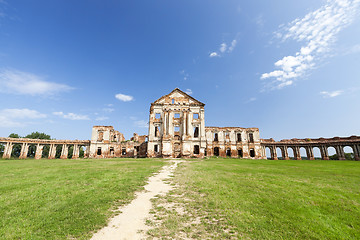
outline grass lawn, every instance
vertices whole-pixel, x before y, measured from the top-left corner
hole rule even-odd
[[[148,231],[151,237],[166,237],[170,238],[189,237],[201,239],[222,239],[226,238],[243,239],[360,239],[360,162],[350,161],[325,161],[317,160],[311,161],[305,160],[301,161],[291,160],[286,161],[223,159],[210,159],[189,161],[180,166],[173,181],[177,185],[177,189],[164,200],[156,200],[157,206],[154,211],[155,220],[149,224],[154,225],[156,229]]]
[[[70,160],[31,160],[0,160],[0,239],[68,239],[75,238],[84,239],[89,238],[92,230],[101,228],[106,224],[106,220],[115,213],[110,210],[129,202],[134,198],[134,192],[144,185],[149,176],[160,169],[166,163],[162,160],[146,159],[100,159]]]

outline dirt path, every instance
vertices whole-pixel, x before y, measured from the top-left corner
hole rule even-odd
[[[109,221],[108,226],[103,228],[93,235],[92,240],[125,240],[142,239],[146,238],[145,232],[150,228],[145,225],[145,220],[150,216],[149,212],[152,207],[151,199],[160,194],[164,195],[173,188],[171,186],[163,181],[171,177],[180,160],[174,160],[172,165],[164,166],[159,173],[149,178],[148,184],[144,186],[145,190],[136,194],[136,198],[128,205],[119,208],[121,214],[114,217]]]

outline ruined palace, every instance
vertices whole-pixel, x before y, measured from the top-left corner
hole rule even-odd
[[[307,159],[314,159],[314,149],[319,149],[322,159],[329,160],[329,148],[334,148],[339,160],[345,159],[344,147],[351,147],[355,161],[360,159],[360,136],[354,136],[342,138],[338,137],[327,139],[323,138],[313,139],[298,139],[282,140],[277,142],[272,139],[260,139],[259,128],[225,127],[205,127],[205,104],[177,88],[168,94],[163,96],[151,103],[149,115],[149,126],[148,135],[139,136],[136,132],[130,140],[126,140],[123,134],[116,130],[111,126],[93,126],[91,140],[43,140],[19,138],[0,138],[0,144],[4,145],[3,158],[11,158],[14,145],[21,145],[20,158],[27,158],[29,146],[36,147],[35,158],[54,158],[58,150],[60,158],[79,158],[79,148],[85,148],[84,157],[95,158],[128,157],[201,158],[208,156],[260,159],[266,159],[266,149],[270,154],[270,159],[290,159],[289,150],[295,159],[303,159],[299,150],[304,149]],[[43,149],[48,149],[45,155]],[[72,154],[68,154],[70,147]]]

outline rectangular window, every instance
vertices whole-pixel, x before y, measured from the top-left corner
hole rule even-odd
[[[194,113],[193,115],[193,119],[199,119],[199,114],[198,113]]]
[[[198,138],[199,136],[199,127],[194,127],[194,138]]]
[[[126,148],[122,148],[122,155],[126,155]]]
[[[242,141],[241,137],[241,133],[237,133],[237,142],[241,142]]]
[[[199,154],[200,153],[199,149],[199,145],[194,145],[194,154]]]
[[[154,152],[158,152],[158,145],[154,145]]]
[[[174,118],[179,119],[180,117],[180,113],[175,113],[174,116]]]
[[[98,147],[97,151],[97,155],[101,155],[101,147]]]
[[[174,128],[174,132],[180,132],[180,127],[179,126],[175,126]]]
[[[225,132],[225,138],[228,139],[230,138],[230,133],[229,132]]]
[[[155,126],[155,137],[159,137],[160,135],[160,131],[158,126]]]
[[[214,141],[218,141],[218,133],[214,133]]]
[[[160,113],[156,113],[155,116],[156,119],[160,119],[161,115]]]
[[[253,143],[254,142],[253,133],[249,133],[249,142]]]

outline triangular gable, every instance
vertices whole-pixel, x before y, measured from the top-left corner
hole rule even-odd
[[[153,104],[163,104],[167,102],[168,100],[173,98],[176,99],[184,98],[189,100],[189,103],[192,105],[196,105],[205,106],[205,104],[197,100],[184,92],[177,88],[176,87],[173,91],[168,94],[161,97],[152,103]]]

